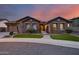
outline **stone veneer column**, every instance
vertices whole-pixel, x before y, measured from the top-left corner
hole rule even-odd
[[[39,34],[41,31],[39,30],[41,30],[40,28],[40,24],[37,24],[37,29]]]
[[[50,34],[50,25],[48,24],[47,23],[48,27],[48,31]]]
[[[57,23],[57,33],[61,32],[60,31],[60,24],[62,23]]]

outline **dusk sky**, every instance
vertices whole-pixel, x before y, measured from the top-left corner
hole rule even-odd
[[[41,5],[33,4],[18,4],[10,5],[6,4],[8,5],[0,5],[0,18],[7,18],[9,20],[13,20],[11,21],[16,20],[17,20],[24,17],[29,16],[33,17],[39,20],[46,21],[47,21],[54,18],[59,16],[69,19],[76,17],[79,17],[79,5],[70,5],[72,4],[68,5],[69,4],[65,5],[61,4],[63,5],[60,4],[46,4],[42,5],[41,3]]]

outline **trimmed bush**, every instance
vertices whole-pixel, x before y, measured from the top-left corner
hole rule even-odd
[[[67,33],[72,33],[74,31],[72,29],[68,28],[64,31]]]
[[[10,32],[9,34],[10,36],[14,35],[14,32]]]
[[[30,28],[25,32],[32,33],[38,33],[38,31],[32,28]]]

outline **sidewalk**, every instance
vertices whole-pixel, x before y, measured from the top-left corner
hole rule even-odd
[[[40,39],[41,38],[2,38],[1,37],[0,42],[27,42],[40,43],[47,44],[56,45],[68,47],[77,48],[79,49],[79,42],[69,41],[59,40],[51,39],[49,35],[44,35],[44,37]]]

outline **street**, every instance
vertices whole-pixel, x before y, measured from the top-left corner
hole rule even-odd
[[[0,55],[79,55],[79,49],[67,47],[60,46],[52,45],[45,44],[35,43],[21,42],[0,42]]]

